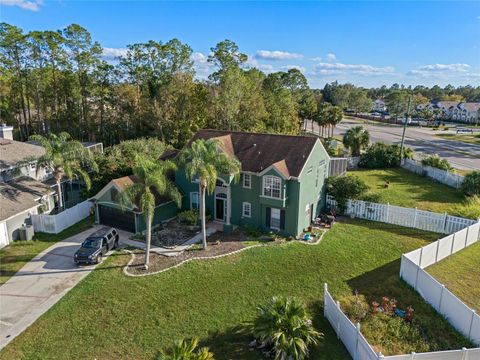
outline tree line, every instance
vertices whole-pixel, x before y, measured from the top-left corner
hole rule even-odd
[[[130,44],[125,54],[112,62],[104,60],[102,46],[94,40],[88,30],[75,23],[60,30],[35,31],[25,32],[20,28],[6,23],[0,23],[0,120],[15,126],[15,138],[25,140],[34,134],[45,135],[67,131],[76,139],[82,141],[101,141],[108,146],[124,140],[140,137],[157,137],[167,144],[178,147],[186,143],[197,130],[203,128],[294,134],[300,133],[305,119],[313,119],[328,130],[340,120],[342,108],[359,112],[370,111],[374,98],[411,92],[429,99],[459,96],[471,101],[480,99],[480,87],[410,88],[395,85],[390,88],[366,89],[349,84],[328,83],[323,89],[311,89],[304,75],[297,69],[266,74],[258,69],[247,65],[247,55],[242,53],[233,41],[225,40],[212,47],[207,61],[215,71],[206,79],[202,81],[196,77],[192,48],[177,39]]]

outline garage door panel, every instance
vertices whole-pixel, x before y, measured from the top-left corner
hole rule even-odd
[[[103,205],[99,205],[99,219],[100,223],[106,225],[114,227],[130,232],[135,233],[135,214],[130,211],[123,211],[119,209]]]

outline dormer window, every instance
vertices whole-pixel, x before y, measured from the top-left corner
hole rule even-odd
[[[268,197],[277,198],[281,199],[281,179],[278,177],[269,175],[263,177],[263,195]]]

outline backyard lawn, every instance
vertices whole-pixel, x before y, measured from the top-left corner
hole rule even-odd
[[[198,336],[202,344],[210,347],[217,359],[259,359],[259,353],[249,349],[248,343],[253,339],[246,327],[256,314],[256,307],[275,295],[295,296],[305,301],[312,313],[315,327],[326,334],[313,352],[311,359],[348,360],[348,354],[323,316],[323,283],[327,281],[331,292],[336,299],[351,294],[357,289],[371,301],[384,295],[397,298],[400,309],[410,305],[415,309],[414,327],[421,327],[422,335],[414,344],[406,342],[394,329],[367,327],[370,338],[375,339],[377,349],[382,349],[385,354],[401,351],[455,349],[473,345],[461,336],[414,291],[399,279],[400,255],[436,239],[438,235],[385,224],[356,220],[345,220],[334,225],[318,246],[293,243],[253,248],[238,254],[214,260],[190,262],[161,274],[134,278],[125,276],[121,268],[131,257],[120,252],[110,257],[52,308],[0,353],[1,359],[68,359],[79,358],[116,359],[120,358],[141,359],[153,359],[160,349],[167,347],[180,338]]]
[[[58,234],[36,233],[33,241],[17,241],[10,245],[0,250],[0,285],[4,283],[19,270],[29,261],[41,252],[55,243],[85,230],[91,227],[93,219],[88,218],[68,228]]]
[[[426,271],[433,276],[448,289],[462,300],[466,304],[480,313],[480,241],[465,249],[427,268]]]
[[[466,199],[461,191],[455,189],[428,179],[424,177],[410,172],[401,168],[393,168],[391,169],[369,170],[361,170],[349,172],[349,174],[353,174],[364,180],[370,188],[369,193],[373,194],[379,197],[378,202],[394,205],[419,209],[442,213],[447,212],[452,215],[456,215],[456,208]],[[387,180],[391,183],[387,189],[384,185]]]

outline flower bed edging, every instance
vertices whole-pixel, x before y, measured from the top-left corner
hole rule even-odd
[[[224,254],[210,256],[191,258],[187,259],[179,263],[164,269],[149,273],[141,274],[133,274],[128,271],[128,269],[131,265],[135,259],[135,255],[132,251],[128,250],[123,250],[131,255],[131,258],[127,264],[123,267],[123,271],[126,276],[135,277],[142,277],[150,275],[155,275],[178,267],[190,261],[197,260],[208,260],[221,258],[226,256],[233,255],[252,248],[261,247],[271,246],[272,245],[260,244],[249,246],[247,247]],[[302,240],[296,240],[290,241],[285,244],[294,243],[300,243],[306,245],[318,245],[323,238],[324,234],[329,230],[326,228],[315,242],[306,242]]]

